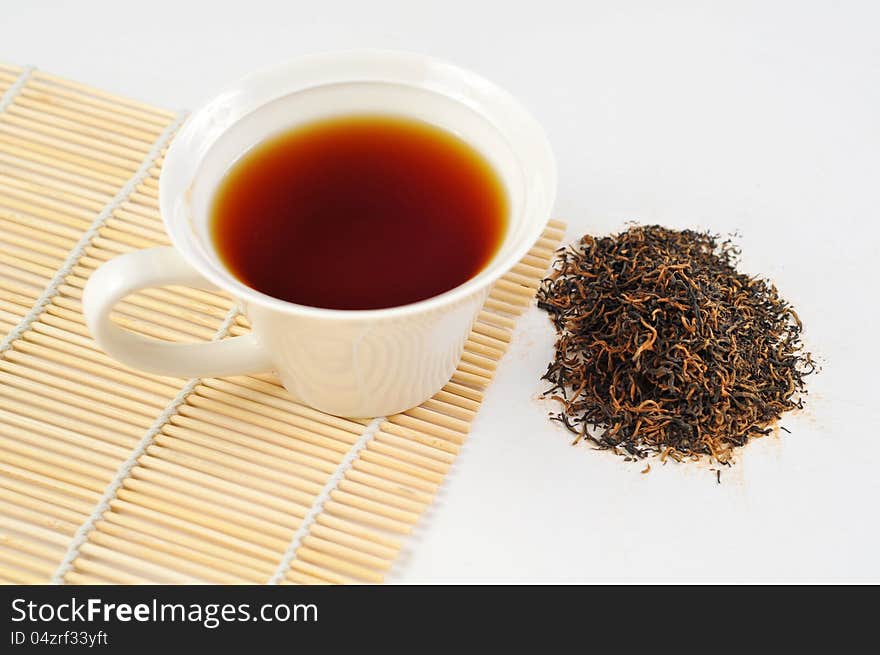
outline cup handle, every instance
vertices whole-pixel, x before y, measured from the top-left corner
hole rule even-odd
[[[97,344],[112,357],[129,366],[156,374],[190,378],[234,375],[268,371],[273,367],[268,354],[252,333],[245,335],[207,343],[171,343],[143,336],[124,330],[110,320],[110,311],[122,298],[142,288],[169,285],[180,285],[211,289],[216,288],[196,272],[172,247],[158,247],[129,253],[110,260],[92,274],[83,293],[82,304],[86,322]]]

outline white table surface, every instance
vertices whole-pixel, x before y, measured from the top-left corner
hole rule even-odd
[[[643,2],[478,2],[305,1],[210,3],[153,0],[149,3],[4,1],[0,10],[0,60],[26,64],[168,108],[192,108],[220,87],[246,73],[312,51],[367,46],[424,51],[474,69],[513,91],[545,125],[557,154],[561,178],[555,214],[569,222],[569,237],[618,231],[627,219],[740,233],[746,272],[769,274],[804,319],[807,342],[825,369],[811,381],[808,409],[784,421],[793,434],[751,443],[717,486],[707,465],[657,466],[647,475],[612,455],[569,445],[569,436],[546,420],[551,405],[537,399],[554,338],[549,323],[536,309],[525,316],[454,470],[389,578],[395,582],[880,582],[880,465],[877,461],[880,425],[873,371],[878,370],[878,183],[880,179],[880,4],[873,2]]]

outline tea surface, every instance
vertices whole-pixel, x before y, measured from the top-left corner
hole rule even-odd
[[[412,303],[446,292],[476,275],[492,258],[502,242],[507,225],[508,201],[504,186],[485,157],[451,132],[413,119],[380,115],[328,118],[282,133],[254,147],[232,166],[221,183],[212,203],[211,235],[222,261],[242,283],[271,296],[307,306],[349,310],[387,308]]]

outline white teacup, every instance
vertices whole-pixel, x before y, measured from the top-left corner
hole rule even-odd
[[[149,249],[115,258],[92,274],[82,302],[87,323],[98,344],[120,362],[154,373],[186,377],[221,376],[276,370],[287,389],[297,398],[315,408],[335,415],[360,417],[389,415],[420,404],[447,384],[462,353],[467,336],[492,284],[520,260],[537,240],[549,218],[555,194],[556,174],[552,151],[540,126],[510,95],[475,74],[434,59],[412,54],[378,51],[356,51],[309,56],[273,70],[252,75],[216,97],[187,121],[168,150],[160,180],[160,209],[174,247]],[[330,115],[389,113],[417,118],[453,131],[482,153],[496,169],[509,195],[510,213],[506,235],[496,255],[479,274],[452,290],[410,305],[376,310],[332,310],[299,305],[265,295],[243,284],[222,264],[209,237],[208,221],[212,195],[229,167],[252,146],[290,127]],[[110,311],[123,297],[143,287],[180,285],[223,289],[236,299],[253,326],[251,334],[208,343],[171,344],[124,331],[110,320]]]

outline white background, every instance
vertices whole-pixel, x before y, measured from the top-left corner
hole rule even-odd
[[[569,435],[549,423],[538,380],[551,356],[552,334],[548,320],[535,309],[525,317],[452,474],[389,578],[396,582],[803,582],[880,581],[878,510],[880,498],[880,425],[874,375],[880,371],[877,285],[880,169],[880,2],[540,2],[449,0],[438,3],[322,0],[270,2],[50,2],[1,0],[0,5],[0,59],[39,68],[168,108],[191,108],[227,83],[250,71],[312,51],[365,46],[416,50],[446,58],[491,78],[520,97],[546,127],[556,152],[561,176],[555,215],[569,222],[569,237],[618,231],[628,219],[742,234],[743,270],[769,275],[798,309],[806,325],[806,340],[825,368],[813,381],[807,410],[783,421],[793,434],[751,443],[717,486],[707,465],[657,465],[646,475],[612,455],[569,445]]]

